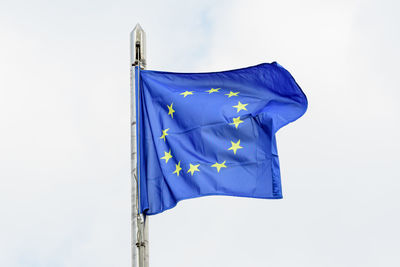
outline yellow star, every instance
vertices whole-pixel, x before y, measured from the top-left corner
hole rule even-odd
[[[248,104],[243,104],[239,101],[238,100],[238,104],[235,106],[232,107],[237,108],[237,113],[242,110],[247,110],[246,107]]]
[[[186,172],[188,173],[190,172],[192,176],[193,176],[193,175],[195,171],[199,171],[198,166],[199,168],[200,164],[194,165],[190,164],[190,167],[188,171]]]
[[[175,111],[173,108],[173,104],[172,102],[170,106],[168,105],[167,104],[168,110],[169,110],[168,115],[171,115],[171,118],[173,118],[173,114]]]
[[[226,164],[225,166],[226,161],[222,162],[224,163],[219,163],[217,162],[214,164],[210,166],[213,167],[217,168],[218,174],[221,168],[227,168]]]
[[[184,98],[188,95],[193,95],[193,91],[186,91],[180,94],[181,95],[185,96],[184,97]]]
[[[240,116],[236,117],[238,118],[233,118],[233,123],[230,124],[234,124],[236,129],[237,129],[240,123],[244,123],[242,122],[244,121],[240,120]]]
[[[210,93],[208,94],[210,94],[214,92],[220,92],[218,91],[222,88],[215,88],[217,89],[212,88],[210,88],[212,89],[205,91]]]
[[[224,94],[227,95],[229,98],[233,96],[238,96],[238,93],[240,92],[233,92],[231,90],[229,94]]]
[[[162,136],[159,138],[162,139],[165,141],[165,137],[169,134],[167,133],[169,129],[170,128],[166,128],[168,129],[162,130]]]
[[[170,158],[171,159],[172,158],[171,151],[170,149],[169,152],[164,152],[165,155],[162,157],[160,158],[163,159],[166,161],[166,164]]]
[[[239,149],[244,148],[240,146],[240,140],[239,138],[238,142],[234,143],[235,142],[231,141],[232,146],[227,150],[233,150],[233,151],[235,155],[238,148]]]
[[[180,166],[180,162],[179,160],[178,164],[174,164],[176,165],[176,168],[174,172],[172,173],[175,174],[176,173],[178,177],[179,175],[179,174],[182,169]]]

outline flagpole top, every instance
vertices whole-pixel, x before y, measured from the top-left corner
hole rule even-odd
[[[135,27],[130,34],[130,44],[131,62],[130,62],[132,66],[140,66],[141,68],[145,68],[146,66],[146,34],[138,22]]]

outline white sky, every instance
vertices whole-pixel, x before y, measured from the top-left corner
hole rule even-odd
[[[129,33],[137,22],[146,30],[148,42],[148,65],[150,69],[187,72],[225,70],[266,62],[277,61],[289,70],[308,96],[309,109],[305,116],[277,133],[285,199],[277,201],[223,197],[209,197],[184,201],[172,210],[150,218],[150,267],[185,267],[256,266],[353,267],[400,266],[398,254],[400,235],[400,172],[399,168],[400,104],[399,68],[400,54],[400,1],[386,1],[162,1],[2,0],[0,8],[0,267],[130,266],[129,67]]]

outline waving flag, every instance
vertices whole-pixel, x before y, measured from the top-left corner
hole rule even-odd
[[[150,215],[155,214],[174,207],[180,200],[209,195],[224,195],[271,199],[282,198],[280,171],[275,135],[280,128],[302,116],[307,108],[307,98],[288,71],[275,62],[236,70],[210,73],[176,73],[142,70],[136,72],[138,139],[138,156],[140,199],[140,212]]]

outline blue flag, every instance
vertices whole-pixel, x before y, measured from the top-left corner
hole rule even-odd
[[[172,208],[181,200],[210,195],[223,195],[270,199],[282,198],[280,171],[275,135],[280,128],[302,116],[308,107],[306,97],[289,72],[275,62],[236,70],[210,73],[177,73],[143,70],[136,70],[136,88],[137,92],[138,150],[138,159],[140,198],[139,211],[150,216]]]

